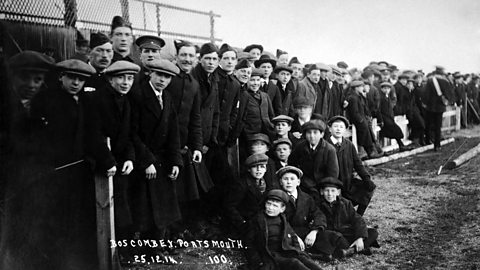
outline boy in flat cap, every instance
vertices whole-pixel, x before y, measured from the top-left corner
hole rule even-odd
[[[145,238],[152,237],[159,239],[166,237],[166,228],[173,223],[181,218],[175,187],[175,181],[183,164],[180,149],[180,140],[177,114],[170,93],[165,90],[171,81],[172,77],[179,73],[178,67],[166,60],[155,60],[148,63],[147,67],[151,70],[150,79],[142,83],[139,89],[131,94],[133,141],[135,149],[135,168],[137,168],[135,176],[136,180],[131,188],[137,192],[132,202],[135,206],[134,221],[137,231],[141,232]]]
[[[282,97],[279,89],[274,81],[269,79],[271,76],[276,65],[276,60],[272,58],[269,55],[265,54],[260,57],[260,59],[255,61],[255,67],[261,70],[263,74],[262,79],[263,79],[261,85],[260,90],[267,93],[272,103],[273,108],[275,115],[279,115],[283,113],[282,104]]]
[[[297,235],[288,222],[284,213],[286,209],[286,205],[289,201],[289,197],[283,190],[275,189],[268,192],[264,205],[263,210],[253,217],[249,224],[248,232],[245,240],[247,246],[246,253],[250,269],[267,269],[271,270],[276,269],[285,270],[302,269],[300,270],[317,269],[322,269],[309,256],[302,251]]]
[[[273,143],[273,155],[274,155],[273,159],[275,163],[275,167],[277,171],[281,168],[285,167],[288,163],[288,159],[291,153],[292,149],[292,145],[291,141],[287,138],[282,138],[275,140]]]
[[[398,80],[394,85],[397,97],[397,102],[394,108],[394,114],[395,116],[400,115],[406,115],[410,108],[409,107],[408,97],[409,95],[409,90],[407,86],[408,80],[410,78],[408,74],[404,73],[398,76]]]
[[[264,154],[268,156],[270,154],[269,151],[271,144],[269,137],[266,134],[259,133],[250,135],[247,139],[248,141],[248,155],[259,154]],[[270,157],[267,162],[266,168],[266,172],[264,178],[266,182],[268,187],[279,187],[277,179],[275,174],[276,170],[276,166],[274,160]],[[240,171],[241,175],[245,174],[245,171],[249,168],[245,168]]]
[[[335,116],[330,119],[328,123],[329,124],[331,136],[326,140],[335,147],[339,166],[339,180],[341,180],[343,184],[342,191],[343,196],[351,201],[355,206],[358,205],[357,212],[362,217],[373,195],[373,192],[376,187],[371,178],[371,177],[363,165],[352,142],[345,138],[344,137],[345,131],[349,126],[349,122],[344,116]],[[358,174],[361,179],[355,177],[354,173]]]
[[[134,168],[135,152],[132,139],[131,116],[131,107],[127,95],[131,91],[135,76],[140,70],[140,66],[127,61],[119,60],[107,68],[105,72],[108,83],[102,88],[92,92],[85,92],[89,108],[87,111],[88,135],[87,145],[89,154],[95,159],[95,171],[102,175],[113,176],[115,211],[115,230],[117,239],[131,239],[134,233],[133,228],[130,182],[130,174]],[[119,250],[122,256],[130,256],[122,252],[127,250],[123,248]]]
[[[114,54],[112,44],[109,38],[105,35],[99,32],[100,33],[91,33],[90,38],[90,50],[88,63],[96,69],[96,73],[91,76],[85,83],[85,91],[88,92],[94,91],[98,88],[106,87],[108,83],[105,77],[105,69],[111,64],[112,60]]]
[[[305,140],[298,143],[289,158],[289,165],[295,166],[303,171],[304,175],[301,182],[301,186],[302,190],[312,196],[317,202],[320,200],[319,191],[319,180],[329,176],[338,177],[339,171],[335,148],[323,139],[326,127],[325,123],[321,120],[311,120],[303,125],[302,127]]]
[[[97,264],[90,259],[96,254],[96,234],[95,189],[92,172],[86,161],[85,145],[86,141],[86,113],[87,109],[83,88],[86,79],[95,73],[95,69],[83,61],[71,59],[57,63],[56,67],[59,72],[59,81],[56,86],[41,92],[32,100],[31,113],[42,117],[46,123],[43,143],[47,149],[43,157],[55,171],[48,174],[48,181],[43,185],[37,185],[35,197],[31,203],[36,206],[35,213],[31,213],[35,220],[35,225],[30,232],[34,234],[39,243],[29,243],[34,247],[44,247],[46,243],[57,243],[42,251],[49,255],[42,256],[50,269],[61,268],[73,259],[79,267],[87,269]]]
[[[291,117],[286,115],[280,115],[275,117],[270,121],[274,124],[275,134],[276,134],[275,139],[279,139],[281,138],[288,139],[290,140],[292,145],[295,146],[298,141],[298,139],[291,133],[292,123],[295,120]]]
[[[264,176],[267,169],[268,156],[264,154],[253,154],[246,159],[245,166],[247,169],[247,173],[233,184],[228,191],[228,196],[225,197],[225,216],[235,232],[237,236],[243,235],[247,228],[248,220],[260,210],[263,202],[265,192],[273,188],[274,188],[265,181]]]
[[[112,42],[114,53],[112,63],[119,60],[123,60],[131,62],[136,64],[140,66],[141,63],[137,56],[133,54],[132,50],[133,40],[133,36],[131,23],[125,21],[125,19],[120,16],[115,16],[112,20],[111,27],[110,38]]]
[[[254,56],[254,60],[259,60],[261,55],[263,52],[263,46],[258,44],[252,44],[245,47],[243,51],[249,53],[253,58]]]
[[[322,198],[319,207],[326,217],[326,222],[327,226],[324,231],[317,233],[318,250],[324,254],[331,255],[337,258],[343,258],[354,253],[361,253],[367,255],[371,255],[370,247],[379,247],[377,240],[378,234],[377,230],[372,228],[367,228],[364,220],[355,210],[351,202],[341,196],[342,182],[334,177],[328,177],[321,180],[320,185]]]
[[[293,98],[295,94],[295,88],[294,84],[292,80],[292,74],[293,70],[289,67],[285,65],[277,65],[274,70],[277,78],[277,87],[279,88],[281,96],[282,106],[281,114],[293,116],[294,114],[293,107],[292,102],[293,104]]]
[[[302,126],[311,120],[320,120],[325,121],[325,118],[319,114],[313,113],[313,100],[307,100],[305,97],[299,96],[293,100],[293,107],[295,112],[295,116],[293,117],[293,121],[291,124],[291,129],[290,131],[294,139],[291,141],[296,145],[302,138],[302,131],[303,133]]]

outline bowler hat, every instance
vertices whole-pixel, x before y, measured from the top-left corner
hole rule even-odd
[[[128,61],[122,60],[115,62],[111,65],[105,70],[105,74],[110,75],[133,74],[137,74],[140,70],[140,67],[137,65]]]
[[[270,63],[274,69],[276,66],[276,60],[272,58],[267,54],[264,54],[260,56],[260,59],[255,61],[254,63],[255,67],[259,67],[264,63]]]
[[[285,191],[278,189],[272,189],[267,193],[266,198],[267,200],[271,199],[283,202],[285,204],[289,202],[289,197]]]
[[[56,66],[59,70],[60,72],[65,73],[78,75],[84,77],[89,77],[93,74],[97,72],[96,71],[92,66],[88,64],[83,61],[76,59],[68,59],[70,60],[65,60],[56,64]]]
[[[327,177],[320,180],[319,184],[321,188],[330,187],[342,188],[343,187],[343,183],[341,181],[334,177]]]
[[[146,48],[159,50],[163,47],[165,46],[165,41],[159,37],[158,36],[148,35],[144,35],[135,40],[136,45],[139,46],[140,49]]]
[[[300,178],[304,175],[303,174],[302,170],[294,166],[290,166],[288,165],[284,167],[283,167],[278,170],[277,169],[276,175],[279,179],[280,178],[286,173],[291,172],[297,175],[298,178]]]
[[[245,164],[248,168],[261,164],[266,165],[268,161],[268,156],[264,154],[255,154],[251,155],[246,159]]]
[[[53,67],[54,63],[54,59],[44,54],[34,51],[26,50],[11,57],[8,62],[9,66],[12,70],[27,70],[45,72],[49,71]]]
[[[338,121],[342,121],[344,122],[346,127],[350,127],[348,126],[350,125],[348,119],[343,116],[339,115],[335,115],[337,116],[334,116],[328,120],[328,125],[331,126],[334,122]]]
[[[180,73],[180,71],[178,67],[170,61],[162,59],[156,59],[152,61],[150,61],[146,64],[148,69],[152,70],[151,71],[163,73],[173,76],[174,76]]]

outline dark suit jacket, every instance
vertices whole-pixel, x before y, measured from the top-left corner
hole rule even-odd
[[[282,114],[282,97],[279,89],[275,83],[269,80],[268,83],[261,87],[261,91],[268,94],[269,97],[271,101],[273,109],[275,115],[278,115]]]
[[[436,112],[446,112],[446,105],[442,102],[442,98],[438,95],[433,82],[433,78],[429,78],[427,81],[423,94],[424,94],[422,100],[425,103],[427,111]],[[451,102],[454,102],[454,98],[453,93],[452,86],[449,81],[445,78],[441,76],[435,75],[439,84],[441,90],[444,97]]]
[[[286,207],[285,215],[286,215],[288,221],[296,233],[300,238],[304,239],[309,232],[313,230],[318,230],[323,231],[326,227],[326,218],[324,214],[319,210],[314,200],[311,196],[297,188],[297,198],[295,202],[292,197]]]
[[[218,67],[216,70],[219,79],[218,83],[220,111],[219,122],[219,128],[217,138],[219,145],[225,145],[236,121],[238,113],[238,105],[241,87],[239,82],[235,79],[233,75],[228,75],[222,68]]]

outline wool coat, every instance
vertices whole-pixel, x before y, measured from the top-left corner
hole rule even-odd
[[[222,68],[218,67],[216,70],[219,79],[218,84],[220,110],[219,127],[217,138],[219,145],[225,146],[228,139],[233,129],[238,113],[240,90],[241,87],[239,81],[235,79],[233,75],[226,73]]]
[[[403,133],[399,126],[395,122],[393,109],[389,98],[386,94],[382,93],[380,100],[380,108],[379,112],[383,125],[380,132],[380,136],[388,138],[399,139],[403,138]]]
[[[278,115],[282,114],[283,110],[283,105],[282,107],[283,102],[282,95],[279,88],[273,81],[269,80],[264,86],[259,89],[268,95],[271,101],[273,110],[274,111],[274,115]]]

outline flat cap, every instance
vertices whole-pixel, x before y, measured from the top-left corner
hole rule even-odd
[[[268,145],[270,145],[270,141],[269,137],[265,134],[261,133],[256,133],[251,135],[247,138],[249,142],[258,141],[262,141],[266,143]]]
[[[207,54],[209,54],[215,52],[218,54],[218,49],[216,45],[212,43],[206,43],[202,45],[199,52],[200,53],[200,57],[202,57]]]
[[[453,74],[454,78],[461,78],[464,76],[459,72],[458,71]]]
[[[237,55],[237,51],[232,47],[229,44],[225,43],[220,47],[220,48],[218,53],[221,58],[222,56],[225,52],[232,51]]]
[[[411,77],[407,74],[409,73],[403,73],[399,75],[398,74],[398,79],[407,79],[407,80]]]
[[[326,128],[326,126],[324,122],[322,120],[318,119],[313,119],[303,125],[302,128],[302,132],[304,133],[308,130],[312,129],[316,129],[322,132],[324,132]]]
[[[316,63],[317,69],[325,71],[331,71],[331,67],[330,67],[327,65],[323,63]]]
[[[99,46],[103,45],[107,43],[111,43],[110,39],[104,34],[100,32],[96,32],[98,33],[91,33],[90,38],[90,48],[92,49],[98,46]]]
[[[279,115],[271,119],[271,122],[274,123],[282,122],[286,122],[290,124],[295,120],[291,117],[286,115]]]
[[[262,77],[264,76],[264,72],[260,69],[258,68],[254,68],[252,71],[250,78],[251,77],[258,76]]]
[[[285,191],[278,189],[272,189],[267,193],[266,198],[268,200],[270,199],[283,202],[285,204],[289,202],[289,197]]]
[[[320,180],[319,184],[321,188],[330,187],[342,188],[343,187],[343,183],[341,181],[334,177],[327,177]]]
[[[278,170],[277,170],[276,174],[278,178],[282,177],[284,174],[290,172],[296,174],[298,178],[300,178],[304,175],[303,174],[302,170],[294,166],[286,165],[288,166],[283,167]]]
[[[238,62],[236,66],[235,65],[235,70],[237,70],[245,68],[250,68],[251,66],[248,60],[247,59],[243,59],[239,61]]]
[[[122,60],[121,60],[113,63],[113,64],[106,68],[105,73],[108,75],[112,75],[131,74],[135,74],[139,72],[141,68],[137,65],[128,61]]]
[[[306,106],[310,106],[313,107],[313,100],[309,99],[306,98],[302,96],[298,96],[293,100],[293,104],[294,108]]]
[[[384,82],[380,84],[381,88],[386,87],[393,88],[393,85],[391,83],[387,82]]]
[[[60,62],[56,64],[57,69],[61,72],[71,74],[73,74],[85,77],[90,77],[91,75],[96,73],[96,71],[92,66],[88,64],[83,61],[76,59],[68,59],[70,60],[65,60]]]
[[[263,46],[259,44],[252,44],[247,46],[246,46],[243,51],[245,52],[249,52],[253,49],[259,49],[262,54],[263,50]]]
[[[238,61],[242,60],[246,59],[244,60],[254,61],[256,59],[255,56],[253,56],[247,52],[239,52],[237,55],[238,60],[240,60]]]
[[[382,64],[387,67],[389,66],[389,63],[385,61],[381,60],[383,61],[378,61],[377,63],[378,65],[382,65]]]
[[[278,59],[281,55],[285,54],[287,54],[289,53],[280,49],[277,49],[276,52],[276,56]]]
[[[248,167],[252,167],[258,165],[262,165],[260,164],[266,165],[268,161],[268,156],[264,154],[254,154],[252,155],[251,155],[246,159],[245,164]]]
[[[291,66],[293,64],[301,64],[297,57],[295,56],[296,57],[292,57],[291,60],[290,60],[288,65]]]
[[[151,71],[163,73],[173,76],[174,76],[180,73],[180,70],[176,65],[169,61],[164,59],[156,59],[152,61],[150,61],[146,64],[147,68],[151,70]]]
[[[264,54],[260,56],[259,60],[256,60],[254,63],[255,67],[259,67],[264,63],[270,63],[274,69],[276,66],[276,60],[271,57],[271,56],[267,54]]]
[[[335,115],[337,116],[334,116],[328,120],[328,125],[330,126],[335,122],[339,121],[343,121],[344,122],[346,127],[349,127],[350,123],[349,123],[348,119],[343,116],[339,115]]]
[[[293,69],[290,67],[286,65],[277,65],[274,70],[274,73],[278,73],[282,71],[286,71],[290,73],[293,73]]]
[[[329,66],[331,67],[331,69],[332,73],[336,75],[341,76],[342,74],[341,70],[336,66],[334,65]]]
[[[348,66],[344,61],[340,61],[337,63],[337,67],[347,69],[348,67]]]
[[[290,145],[291,148],[292,146],[292,141],[291,143],[290,139],[286,138],[282,138],[275,140],[273,143],[274,147],[276,147],[281,144],[286,144]]]
[[[361,80],[355,80],[351,82],[350,85],[352,88],[358,87],[360,86],[364,86],[364,82]]]
[[[44,54],[34,51],[27,50],[12,56],[9,60],[9,67],[13,70],[25,70],[45,72],[49,71],[55,63],[54,59]]]
[[[163,47],[165,46],[165,41],[161,38],[157,36],[149,35],[143,35],[136,39],[135,43],[141,49],[146,48],[159,50]]]

